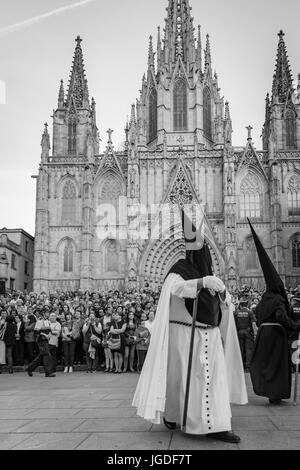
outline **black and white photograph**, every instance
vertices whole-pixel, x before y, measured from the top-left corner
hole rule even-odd
[[[46,451],[51,455],[73,450],[75,456],[92,452],[104,467],[153,468],[199,464],[198,451],[207,451],[300,450],[300,32],[299,27],[300,5],[298,0],[103,0],[0,0],[0,451]]]

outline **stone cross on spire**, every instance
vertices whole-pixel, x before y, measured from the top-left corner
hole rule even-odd
[[[112,144],[112,133],[114,132],[110,127],[107,131],[108,135],[108,144]]]
[[[248,132],[248,139],[246,140],[251,141],[252,141],[252,136],[251,131],[253,130],[253,126],[252,128],[251,125],[247,126],[246,128]]]

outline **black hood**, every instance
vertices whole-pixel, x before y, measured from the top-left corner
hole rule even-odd
[[[261,242],[254,229],[249,219],[248,220],[252,234],[254,240],[260,263],[264,275],[266,286],[266,290],[274,294],[279,295],[284,298],[288,305],[288,300],[285,288],[283,282],[278,273]]]

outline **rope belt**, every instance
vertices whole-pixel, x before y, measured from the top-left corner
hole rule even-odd
[[[173,324],[177,324],[179,325],[191,327],[192,325],[188,323],[178,321],[174,321],[172,320],[168,323]],[[209,329],[214,328],[214,326],[208,325],[195,325],[196,328],[203,329]]]
[[[283,328],[283,326],[281,324],[277,323],[263,323],[259,326],[279,326]]]

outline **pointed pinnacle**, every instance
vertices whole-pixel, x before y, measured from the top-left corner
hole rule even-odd
[[[149,39],[149,44],[148,61],[148,65],[150,66],[154,66],[154,56],[152,36],[150,36]]]
[[[210,38],[209,34],[207,34],[206,39],[205,60],[205,65],[211,65],[211,55],[210,42]]]
[[[225,120],[231,120],[230,111],[229,103],[230,102],[226,101],[225,106]]]

